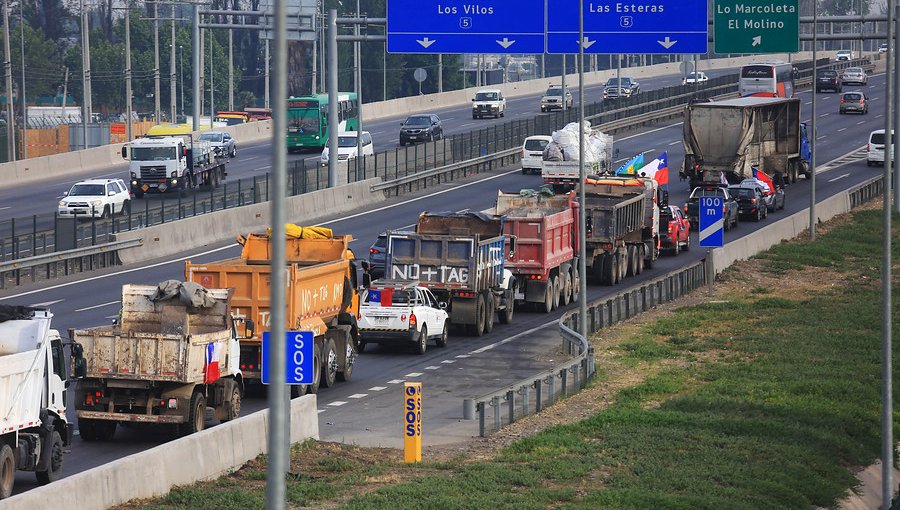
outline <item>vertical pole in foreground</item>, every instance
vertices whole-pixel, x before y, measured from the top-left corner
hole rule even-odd
[[[6,101],[8,154],[9,161],[14,161],[17,159],[16,154],[16,140],[15,117],[13,98],[13,88],[11,54],[10,45],[9,4],[9,0],[4,0],[3,6],[4,58],[5,87]]]
[[[816,82],[818,67],[817,56],[818,0],[815,0],[813,7],[814,12],[813,33],[813,64],[811,114],[811,128],[807,134],[809,138],[811,151],[810,170],[810,181],[811,185],[809,215],[809,235],[810,241],[814,241],[816,236],[816,166],[817,140],[816,142],[817,126],[817,111],[816,113],[817,99]]]
[[[328,105],[327,120],[329,156],[328,167],[328,187],[333,188],[337,186],[337,166],[338,144],[337,138],[338,126],[338,104],[337,100],[338,94],[338,62],[337,39],[337,9],[330,9],[327,21],[328,28],[327,33],[327,42],[328,74],[327,87],[329,99]]]
[[[893,61],[893,71],[895,74],[900,67],[900,51],[898,51],[898,42],[900,42],[900,3],[898,3],[894,12],[894,22]],[[893,179],[894,187],[900,180],[900,167],[897,163],[900,159],[900,144],[896,143],[892,140],[894,158],[892,166],[894,170]],[[893,78],[893,103],[896,104],[900,99],[900,80],[895,75]],[[895,190],[893,197],[894,210],[900,214],[900,194]],[[900,116],[894,112],[893,130],[895,134],[900,132]]]
[[[161,80],[160,59],[159,36],[159,23],[158,2],[154,1],[153,6],[154,13],[153,20],[154,48],[154,120],[157,124],[161,123]],[[170,121],[174,122],[174,118]]]
[[[892,54],[898,50],[893,40],[893,26],[894,0],[889,0],[888,4],[886,72],[885,128],[883,190],[883,231],[882,312],[882,451],[882,508],[891,508],[894,487],[892,478],[894,453],[892,422],[893,416],[892,389],[892,322],[891,269],[891,173],[892,157],[893,136],[891,134],[893,112],[893,81],[895,81]],[[898,191],[894,182],[894,195]]]
[[[130,30],[130,8],[126,7],[125,14],[125,63],[126,99],[126,137],[127,141],[133,140],[133,103],[132,80],[131,57]]]
[[[172,3],[171,12],[172,16],[171,27],[170,67],[169,71],[170,81],[170,122],[176,122],[177,108],[177,93],[176,88],[177,84],[176,79],[176,46],[175,23],[175,7]]]
[[[88,149],[87,124],[92,115],[91,93],[90,58],[90,46],[88,14],[86,4],[86,0],[81,0],[81,4],[82,60],[83,84],[82,115],[83,143],[84,149]]]
[[[586,243],[585,234],[586,230],[585,207],[585,196],[584,183],[586,176],[586,172],[584,164],[584,130],[583,126],[585,114],[584,97],[584,19],[583,0],[579,0],[579,87],[578,91],[579,103],[579,194],[578,198],[579,202],[578,216],[579,232],[578,240],[579,246],[579,311],[578,332],[587,338],[587,306]],[[565,112],[565,88],[563,88],[563,109]]]
[[[265,63],[264,84],[264,104],[265,108],[270,108],[270,47],[269,39],[265,39],[265,52],[264,59]]]
[[[200,127],[201,104],[200,75],[201,65],[200,57],[203,50],[200,44],[200,20],[199,3],[193,5],[192,45],[191,59],[192,63],[192,114],[193,120],[192,131],[199,131]]]
[[[360,24],[354,23],[354,34],[357,39],[354,43],[354,84],[357,95],[358,128],[357,133],[357,156],[355,159],[355,174],[357,182],[362,180],[362,137],[361,133],[363,129],[362,107],[363,97],[361,86],[361,43],[358,39],[360,34]],[[360,0],[357,0],[356,11],[356,17],[360,19]]]
[[[289,394],[286,384],[285,287],[285,277],[271,277],[271,326],[270,330],[271,348],[269,355],[271,363],[271,384],[268,389],[269,420],[268,425],[268,456],[266,502],[266,510],[276,510],[284,508],[286,490],[285,475],[290,466],[289,449],[284,446],[290,444],[288,421],[290,411],[286,404]],[[287,112],[287,61],[286,12],[285,0],[275,0],[274,11],[275,66],[274,107],[272,138],[273,177],[271,201],[272,231],[271,275],[282,275],[286,263],[284,226],[285,222],[286,146],[287,119],[283,112]]]

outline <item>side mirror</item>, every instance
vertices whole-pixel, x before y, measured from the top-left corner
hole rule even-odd
[[[110,196],[114,196],[115,194],[115,192],[113,191],[108,191],[107,195]]]
[[[245,319],[245,330],[246,338],[253,338],[255,335],[255,324],[253,320],[251,320],[247,319],[246,321]]]
[[[447,306],[448,306],[446,302],[439,302],[438,304],[438,308],[442,310],[446,310]]]
[[[123,146],[121,149],[121,155],[123,159],[127,159],[128,157],[128,151],[127,146]]]
[[[472,102],[475,102],[475,100],[473,97]]]
[[[517,242],[517,237],[515,236],[509,236],[509,249],[508,258],[510,258],[511,259],[514,255],[516,250]]]
[[[69,192],[70,191],[64,191],[63,194],[64,197],[68,196]]]
[[[74,379],[82,379],[86,377],[86,361],[83,354],[83,346],[79,343],[73,343],[72,346],[73,372]]]

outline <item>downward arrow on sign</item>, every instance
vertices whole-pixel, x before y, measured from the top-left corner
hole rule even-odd
[[[584,36],[581,45],[586,49],[590,48],[596,41],[596,40],[592,41],[586,36]]]
[[[499,45],[505,49],[509,48],[512,45],[517,41],[513,40],[511,41],[507,38],[509,37],[505,37],[501,40],[496,40],[496,41]]]
[[[666,49],[670,48],[678,42],[676,41],[672,41],[669,36],[666,36],[664,40],[662,41],[656,41],[661,45]]]
[[[431,45],[436,42],[435,40],[431,40],[426,36],[421,40],[417,40],[418,43],[425,48],[427,48]]]

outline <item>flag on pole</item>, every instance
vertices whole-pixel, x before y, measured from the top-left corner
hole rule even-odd
[[[220,364],[222,344],[210,343],[206,347],[206,351],[205,355],[206,361],[204,372],[204,384],[211,384],[218,380],[221,376],[219,362]]]
[[[660,186],[668,186],[669,182],[669,171],[667,161],[667,151],[664,151],[657,159],[659,162],[654,178]]]
[[[640,153],[629,160],[624,164],[616,170],[615,175],[635,175],[639,169],[641,169],[644,165],[644,154]]]
[[[758,170],[758,166],[751,166],[754,178],[760,181],[766,185],[766,194],[769,195],[775,193],[775,187],[771,179],[765,172]]]

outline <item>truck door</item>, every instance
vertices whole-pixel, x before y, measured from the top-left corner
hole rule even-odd
[[[58,337],[51,339],[49,367],[53,370],[48,374],[48,407],[65,409],[67,398],[67,391],[65,385],[67,378],[66,360],[61,340]]]

